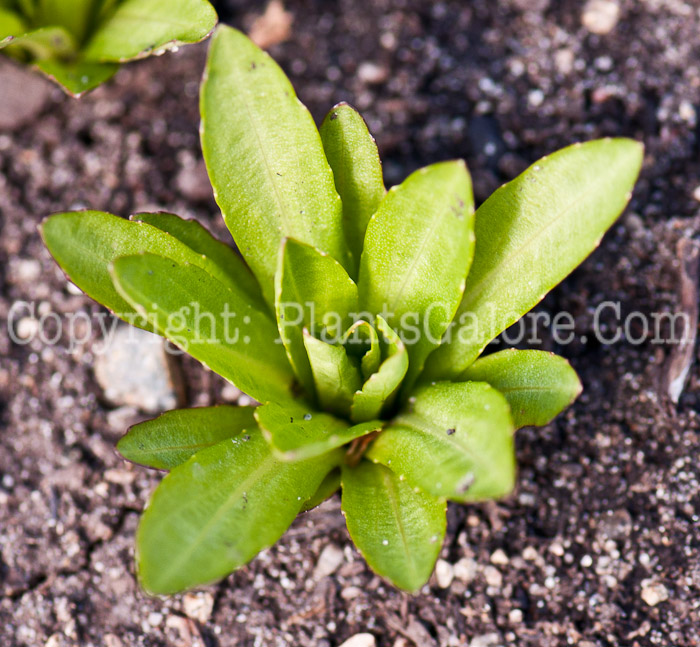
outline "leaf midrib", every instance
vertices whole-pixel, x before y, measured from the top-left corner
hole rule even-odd
[[[505,269],[512,265],[520,256],[524,254],[524,250],[529,249],[533,241],[539,239],[549,229],[560,222],[572,209],[578,205],[583,195],[587,193],[599,193],[597,187],[606,183],[606,179],[595,179],[591,184],[596,188],[588,188],[588,190],[581,190],[571,202],[554,218],[538,230],[531,236],[503,262],[493,265],[491,269],[484,275],[469,292],[465,292],[462,302],[459,309],[462,312],[470,310],[468,306],[478,300],[478,299],[485,290],[486,286],[495,285],[491,278],[494,274],[503,274]],[[505,191],[506,187],[502,189]]]
[[[173,572],[177,572],[189,559],[193,555],[203,542],[210,529],[219,523],[224,516],[242,497],[250,488],[251,484],[259,480],[261,475],[272,468],[276,462],[272,456],[268,455],[258,465],[245,479],[236,486],[218,508],[216,512],[200,530],[184,551],[180,552],[179,556],[170,562],[170,566],[163,572],[164,581],[168,582]],[[200,502],[195,498],[181,508],[184,510]],[[219,481],[218,486],[224,486]]]

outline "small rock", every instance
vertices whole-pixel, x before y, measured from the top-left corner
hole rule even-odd
[[[488,586],[500,589],[502,585],[503,577],[499,570],[493,566],[486,566],[484,569],[484,577]]]
[[[531,546],[527,546],[522,552],[522,557],[527,561],[537,561],[539,558],[539,553],[535,548]]]
[[[386,67],[380,66],[372,62],[362,62],[357,69],[357,76],[363,83],[372,84],[380,84],[387,80],[388,76],[388,71]]]
[[[662,602],[668,600],[669,596],[668,591],[664,585],[660,583],[656,583],[645,580],[642,583],[642,588],[641,597],[646,604],[652,607],[656,606]]]
[[[490,559],[491,563],[495,565],[499,565],[503,566],[509,564],[509,558],[503,550],[499,548],[491,555]]]
[[[96,350],[95,369],[96,379],[104,391],[105,398],[115,405],[125,405],[135,407],[149,413],[153,413],[176,408],[182,399],[183,387],[181,376],[173,362],[173,358],[166,353],[162,339],[144,330],[125,326],[119,326],[111,339],[106,340],[103,347]]]
[[[440,588],[445,589],[450,586],[455,576],[454,569],[450,563],[444,560],[440,559],[436,562],[435,573],[437,583]]]
[[[341,591],[341,597],[345,600],[350,600],[358,597],[362,595],[363,591],[359,587],[353,586],[348,586]]]
[[[28,68],[3,58],[0,62],[0,87],[3,91],[3,99],[0,103],[0,130],[13,130],[31,121],[42,111],[48,100],[52,89],[50,82]]]
[[[376,642],[375,638],[372,634],[368,633],[360,633],[356,634],[344,642],[339,647],[376,647]]]
[[[136,474],[130,470],[116,469],[109,469],[104,472],[104,477],[105,481],[115,484],[125,486],[130,485],[136,478]]]
[[[30,283],[36,281],[41,275],[41,265],[36,259],[14,259],[10,265],[10,280],[14,283]]]
[[[222,399],[228,402],[237,402],[242,394],[242,392],[233,384],[228,383],[223,386],[221,393]]]
[[[163,614],[158,612],[151,612],[148,616],[148,624],[153,627],[159,626],[163,621]]]
[[[197,593],[187,593],[183,598],[183,610],[188,617],[195,620],[201,624],[205,624],[210,619],[213,609],[214,603],[214,599],[213,595],[207,592],[201,592]]]
[[[477,571],[477,564],[475,560],[470,558],[465,557],[460,559],[454,566],[454,574],[456,578],[465,583],[470,583],[476,577]]]
[[[555,66],[560,74],[567,75],[572,72],[574,66],[575,56],[573,51],[568,48],[563,48],[555,51],[554,58]]]
[[[697,201],[700,202],[700,185],[698,185],[694,190],[692,196],[693,194],[693,198]]]
[[[107,634],[103,636],[104,647],[123,647],[123,644],[119,637],[114,634]]]
[[[249,35],[252,41],[262,48],[266,49],[272,46],[283,42],[289,38],[293,21],[293,15],[285,10],[283,4],[280,0],[271,0],[268,5],[264,13],[255,20],[251,27]]]
[[[513,624],[520,624],[523,620],[523,613],[521,609],[516,608],[511,610],[508,615],[509,622]]]
[[[502,647],[504,643],[503,642],[499,634],[494,632],[494,633],[483,634],[478,636],[474,637],[469,644],[469,647]]]
[[[342,550],[333,544],[328,544],[323,550],[320,555],[316,566],[313,573],[314,579],[319,580],[332,574],[340,567],[344,560],[344,555]]]
[[[563,547],[560,543],[555,541],[549,546],[548,550],[554,555],[559,557],[563,556],[565,552]]]
[[[597,531],[601,539],[622,540],[629,536],[632,530],[633,525],[631,517],[628,511],[624,509],[613,511],[608,511],[598,523]]]
[[[210,199],[213,194],[211,186],[204,161],[200,159],[194,164],[185,163],[178,173],[175,180],[178,190],[188,199],[194,201],[204,201]]]
[[[619,19],[620,12],[620,8],[618,4],[615,0],[588,0],[585,5],[581,17],[581,21],[584,27],[590,32],[601,35],[607,34],[615,28]]]
[[[135,423],[139,419],[139,414],[137,409],[131,406],[123,406],[108,412],[106,417],[109,428],[114,431],[124,433],[127,428]]]

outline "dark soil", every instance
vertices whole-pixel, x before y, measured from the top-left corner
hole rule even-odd
[[[121,461],[113,445],[137,413],[107,407],[92,372],[91,340],[69,355],[66,344],[19,346],[0,334],[0,645],[11,647],[206,645],[210,647],[297,645],[334,646],[358,632],[371,632],[380,646],[591,646],[700,645],[700,374],[697,360],[678,406],[670,404],[662,387],[673,347],[647,340],[604,346],[593,342],[593,308],[607,300],[620,300],[623,312],[673,311],[681,307],[677,241],[700,234],[700,141],[699,9],[693,0],[620,0],[621,20],[609,35],[593,35],[581,25],[582,2],[571,0],[476,0],[467,2],[288,0],[294,23],[288,40],[271,48],[317,119],[334,103],[345,99],[361,109],[377,139],[390,185],[420,165],[451,157],[465,157],[474,176],[478,201],[541,155],[577,140],[607,135],[631,135],[647,144],[645,167],[631,206],[598,251],[543,303],[543,311],[568,310],[576,316],[576,335],[590,338],[559,349],[544,332],[544,345],[570,357],[584,382],[585,393],[569,411],[544,428],[518,432],[519,481],[515,493],[497,504],[450,508],[448,534],[442,556],[458,575],[447,589],[433,581],[414,598],[399,593],[371,573],[349,541],[336,499],[299,519],[282,541],[242,570],[200,595],[151,600],[138,591],[133,576],[133,537],[140,512],[159,476]],[[140,210],[163,209],[200,220],[226,237],[199,160],[197,91],[206,46],[124,67],[113,81],[76,103],[54,90],[42,114],[25,126],[0,134],[0,319],[18,299],[41,302],[41,312],[100,311],[89,299],[72,291],[42,245],[35,227],[49,212],[86,206],[125,215]],[[221,402],[224,382],[185,360],[189,405]],[[261,10],[256,2],[220,2],[223,19],[246,27]],[[312,576],[322,550],[331,543],[345,553],[341,566],[330,576]]]

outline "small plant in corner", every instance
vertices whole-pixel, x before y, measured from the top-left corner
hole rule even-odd
[[[71,95],[78,96],[105,82],[116,72],[120,63],[160,53],[177,46],[202,40],[212,31],[217,21],[216,13],[210,2],[203,0],[0,0],[0,49],[19,60],[32,63]]]
[[[525,425],[545,425],[574,400],[582,388],[574,371],[562,357],[534,350],[507,350],[481,356],[488,343],[527,312],[591,253],[628,201],[642,162],[642,145],[620,138],[573,145],[541,160],[498,190],[475,213],[470,177],[463,161],[444,161],[419,170],[386,193],[377,148],[361,117],[345,103],[332,108],[319,131],[279,66],[238,31],[221,26],[213,37],[201,91],[202,146],[210,177],[222,214],[245,261],[196,223],[165,213],[135,214],[129,221],[96,210],[52,215],[42,225],[43,238],[58,263],[81,289],[131,323],[160,333],[261,403],[258,407],[223,406],[172,411],[132,428],[117,446],[126,459],[167,472],[143,515],[137,535],[137,571],[143,587],[152,593],[169,594],[222,578],[277,541],[296,517],[342,489],[342,508],[352,540],[376,572],[404,590],[417,591],[429,578],[446,532],[446,501],[471,502],[507,496],[515,482],[514,430]]]

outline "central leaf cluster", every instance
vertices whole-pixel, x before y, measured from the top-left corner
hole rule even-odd
[[[262,404],[254,408],[220,407],[174,411],[132,428],[117,446],[124,456],[141,464],[170,471],[156,491],[139,527],[137,557],[140,581],[150,592],[169,593],[222,577],[279,539],[298,513],[320,503],[340,488],[349,533],[371,567],[403,589],[416,590],[428,580],[444,538],[446,501],[475,501],[507,495],[515,482],[514,430],[524,425],[546,424],[577,397],[581,383],[565,359],[540,351],[507,350],[480,357],[487,345],[533,306],[588,255],[624,207],[642,161],[642,147],[628,140],[601,140],[573,146],[549,156],[494,193],[475,214],[470,177],[463,161],[441,162],[416,171],[397,187],[385,191],[377,147],[360,115],[345,104],[333,107],[319,130],[275,61],[237,31],[221,27],[213,38],[201,92],[202,148],[217,202],[244,260],[195,222],[164,213],[134,215],[130,221],[97,211],[59,213],[46,220],[41,231],[52,255],[81,289],[134,325],[146,327],[166,337]]]

